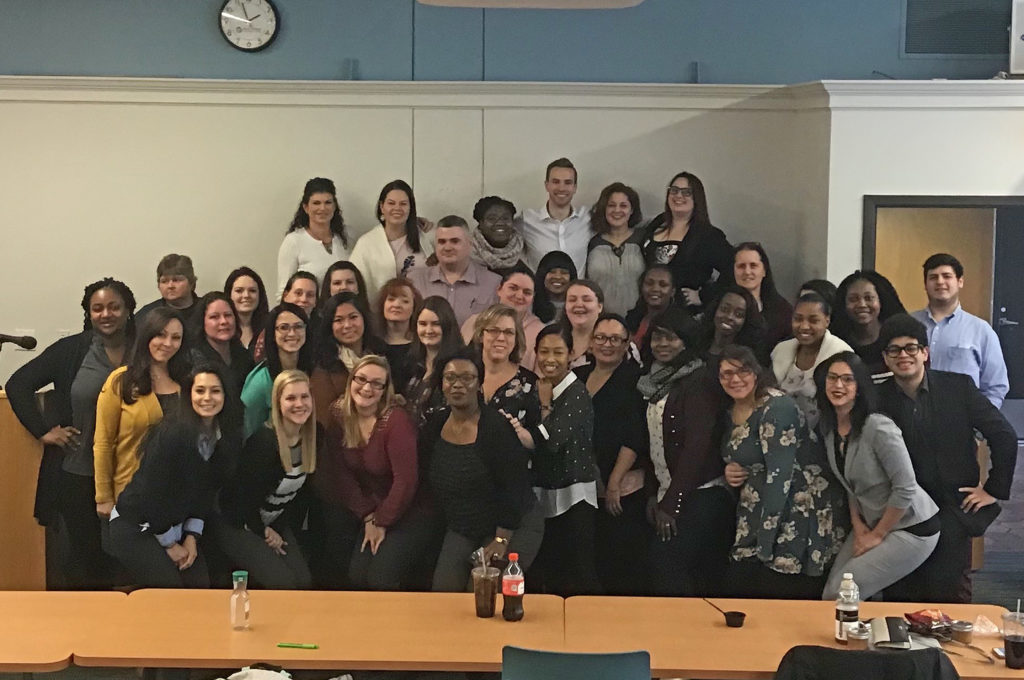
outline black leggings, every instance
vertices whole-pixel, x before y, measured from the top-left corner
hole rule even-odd
[[[527,574],[527,588],[532,592],[553,594],[565,596],[601,594],[601,587],[595,565],[595,517],[597,510],[585,501],[580,501],[559,516],[546,518],[543,540],[538,554],[531,569]]]
[[[135,523],[122,517],[110,521],[109,530],[109,547],[111,552],[131,574],[137,585],[160,588],[210,588],[210,579],[201,543],[198,545],[199,553],[193,565],[181,572],[151,532],[140,531],[139,526]]]
[[[67,534],[68,550],[67,560],[62,569],[69,590],[97,590],[110,588],[113,583],[114,563],[101,547],[101,520],[96,513],[94,477],[78,475],[63,471],[61,477],[61,493],[59,499],[59,511]]]

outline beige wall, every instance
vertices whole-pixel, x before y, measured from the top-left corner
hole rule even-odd
[[[876,247],[875,268],[891,280],[908,310],[922,309],[928,302],[924,291],[922,265],[926,258],[935,253],[942,252],[953,254],[963,264],[965,272],[965,285],[961,292],[961,303],[966,310],[987,320],[991,318],[991,308],[995,210],[981,208],[878,208],[876,219]]]

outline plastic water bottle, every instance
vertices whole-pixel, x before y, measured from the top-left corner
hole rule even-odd
[[[523,601],[525,590],[524,574],[518,562],[518,553],[510,553],[508,564],[502,575],[503,617],[506,621],[519,621],[524,617]]]
[[[231,616],[232,630],[248,630],[250,626],[250,598],[247,588],[248,571],[240,570],[232,573],[233,589],[230,600]]]
[[[853,579],[853,573],[845,572],[840,586],[836,602],[835,625],[835,640],[841,644],[847,644],[847,627],[859,623],[859,588]]]

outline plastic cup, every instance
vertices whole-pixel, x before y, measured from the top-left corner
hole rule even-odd
[[[477,567],[472,570],[476,616],[482,618],[492,618],[495,613],[496,595],[500,588],[500,582],[501,574],[500,570],[494,567]]]
[[[1024,669],[1024,612],[1009,612],[1002,615],[1005,662],[1007,668],[1016,669]]]
[[[727,627],[739,628],[744,625],[746,614],[740,611],[728,611],[724,612]]]

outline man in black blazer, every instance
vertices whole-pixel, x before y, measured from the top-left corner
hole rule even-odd
[[[928,369],[928,341],[925,326],[907,314],[891,316],[883,325],[879,334],[885,362],[894,377],[879,386],[881,410],[893,419],[902,430],[919,485],[929,493],[940,509],[941,533],[935,550],[922,566],[885,591],[885,600],[912,602],[971,602],[971,537],[980,536],[1000,511],[996,499],[1009,499],[1017,453],[1017,438],[1013,427],[978,389],[970,376]],[[981,473],[977,457],[976,430],[988,441],[992,464],[986,483],[980,484]]]

